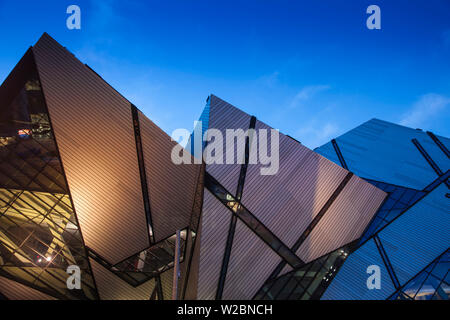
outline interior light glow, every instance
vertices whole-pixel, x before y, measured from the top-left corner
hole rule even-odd
[[[31,136],[31,130],[29,129],[20,129],[19,131],[18,129],[18,134],[20,138],[26,138],[30,136]]]

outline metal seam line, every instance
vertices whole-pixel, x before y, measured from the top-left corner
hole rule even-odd
[[[450,170],[447,170],[444,174],[436,179],[423,189],[424,192],[429,192],[432,190],[441,183],[449,179],[450,177]]]
[[[155,282],[155,287],[153,289],[151,294],[149,298],[149,300],[156,300],[157,292],[157,287]]]
[[[449,159],[450,157],[450,152],[442,142],[438,139],[436,135],[429,131],[426,132],[430,137],[442,151]]]
[[[292,252],[296,252],[301,245],[319,222],[326,212],[342,191],[350,180],[354,173],[349,172],[342,181],[327,201],[313,220],[303,233],[291,248]],[[286,261],[281,261],[271,274],[267,280],[267,281],[263,286],[267,284],[268,281],[275,279],[286,265]]]
[[[234,210],[226,204],[230,202],[235,203],[235,199],[214,177],[207,173],[206,172],[205,181],[205,187],[229,210],[234,214],[245,224],[276,253],[285,261],[295,268],[302,266],[304,262],[292,252],[289,248],[246,208],[241,203],[238,210]],[[221,193],[227,196],[227,201],[220,197]],[[264,230],[262,233],[255,230]],[[266,236],[262,235],[263,232]]]
[[[442,176],[444,174],[442,171],[423,147],[419,142],[418,140],[414,138],[414,139],[411,140],[418,150],[429,164],[438,176]],[[445,183],[448,188],[450,188],[450,185],[448,181],[443,182]]]
[[[334,139],[331,140],[334,149],[338,157],[342,167],[348,170],[348,167],[342,154],[336,140]]]
[[[320,221],[327,211],[343,190],[353,176],[353,172],[348,172],[347,174],[334,192],[319,212],[314,218],[313,220],[300,237],[292,247],[292,251],[296,252],[301,245],[306,239],[315,227]]]
[[[140,176],[142,193],[144,205],[145,214],[147,222],[150,244],[155,243],[154,231],[152,221],[150,203],[146,172],[140,131],[140,124],[138,112],[137,107],[130,103],[131,108],[134,133],[135,137],[136,148],[138,164]],[[160,276],[157,274],[156,279],[158,294],[158,298],[163,301],[163,296]]]
[[[413,144],[414,144],[425,159],[430,165],[434,171],[435,171],[438,176],[440,176],[444,173],[441,170],[430,156],[418,141],[418,140],[414,138],[414,139],[411,140]]]
[[[378,235],[377,235],[373,237],[373,238],[381,257],[395,288],[398,290],[400,288],[400,284],[392,265],[385,251],[380,239],[379,239]]]
[[[217,289],[216,294],[216,300],[221,300],[224,288],[226,276],[228,269],[229,260],[231,255],[231,251],[236,227],[237,221],[237,215],[232,213],[227,239],[226,245],[223,258],[219,280]],[[240,204],[246,175],[248,166],[249,159],[250,139],[250,130],[254,130],[256,123],[256,117],[252,116],[250,119],[248,134],[246,138],[245,145],[245,155],[244,162],[241,167],[236,193],[236,199],[240,206]]]
[[[188,228],[188,232],[191,238],[191,245],[189,253],[189,257],[186,268],[186,275],[184,280],[181,298],[184,301],[189,281],[191,266],[194,254],[195,246],[199,236],[200,221],[201,219],[203,207],[204,189],[204,181],[205,165],[206,164],[202,163],[197,180],[197,188],[194,196],[193,207],[191,211],[191,215],[190,222]],[[195,239],[192,239],[192,235],[193,227],[196,222],[195,233]],[[196,209],[199,212],[198,217],[193,216]],[[186,236],[186,255],[188,243],[187,241],[189,236]],[[195,202],[199,200],[199,204]]]
[[[143,153],[141,136],[140,131],[140,124],[138,112],[137,108],[131,103],[131,108],[133,125],[136,147],[137,157],[140,176],[142,193],[145,213],[147,221],[147,225],[150,239],[150,244],[155,243],[154,232],[152,222],[150,203],[148,186],[147,181],[147,177],[145,167],[144,157]]]

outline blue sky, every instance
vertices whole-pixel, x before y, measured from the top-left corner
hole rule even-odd
[[[316,147],[374,117],[393,122],[430,130],[442,135],[450,137],[450,0],[405,1],[396,0],[302,1],[265,0],[241,1],[182,0],[178,1],[90,1],[86,0],[22,1],[0,1],[0,26],[2,30],[2,41],[0,45],[0,81],[3,81],[30,45],[34,44],[43,32],[47,32],[92,68],[169,134],[176,128],[192,129],[193,123],[201,114],[207,95],[213,93],[312,148]],[[81,30],[67,30],[66,25],[66,7],[72,3],[81,7]],[[366,25],[366,9],[371,3],[381,7],[381,30],[367,30]]]

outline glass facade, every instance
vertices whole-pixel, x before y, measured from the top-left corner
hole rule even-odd
[[[89,249],[89,256],[126,282],[133,286],[138,286],[147,281],[160,275],[174,266],[175,248],[176,234],[175,234],[163,240],[162,240],[146,249],[114,265],[111,264],[105,259],[91,249]],[[180,264],[184,261],[186,245],[186,240],[189,232],[187,228],[180,231]],[[195,239],[195,232],[190,235]]]
[[[388,223],[392,221],[396,218],[403,212],[426,194],[426,192],[409,188],[393,185],[386,183],[368,179],[365,180],[389,194],[382,206],[378,211],[361,238],[360,243],[363,243]]]
[[[115,157],[106,155],[116,165],[107,170],[103,158],[80,165],[79,171],[92,174],[72,179],[69,174],[76,163],[85,158],[79,152],[106,154],[96,140],[88,147],[72,148],[71,142],[80,143],[78,132],[89,133],[79,122],[73,124],[74,132],[69,131],[77,115],[58,120],[58,114],[77,109],[82,100],[87,100],[85,112],[92,116],[98,103],[106,101],[102,118],[92,117],[95,126],[109,118],[115,120],[114,93],[108,100],[83,89],[68,99],[69,88],[107,86],[92,80],[90,71],[83,76],[83,64],[73,63],[81,77],[62,86],[61,80],[76,78],[66,66],[76,60],[64,50],[58,58],[52,59],[60,46],[49,44],[47,38],[38,50],[37,45],[28,51],[0,88],[0,279],[4,280],[0,289],[0,299],[14,298],[11,282],[26,293],[42,293],[58,299],[170,299],[172,294],[176,240],[175,230],[181,229],[180,248],[180,272],[175,294],[182,298],[281,300],[336,299],[448,299],[450,291],[448,236],[449,161],[448,139],[374,120],[331,142],[317,151],[352,172],[319,161],[288,139],[282,139],[281,154],[289,163],[285,172],[274,179],[255,179],[253,167],[249,166],[251,137],[246,137],[244,164],[217,170],[203,163],[199,175],[176,173],[164,164],[170,162],[170,151],[161,153],[165,135],[155,136],[145,124],[137,108],[124,103],[124,139],[111,139],[112,146],[118,149],[134,136],[136,142]],[[212,123],[224,131],[229,126],[252,130],[268,126],[212,95],[208,99],[195,131],[203,134]],[[78,200],[75,185],[94,186],[83,194],[93,194],[98,184],[91,177],[99,172],[96,181],[106,173],[124,173],[125,179],[116,180],[120,186],[134,183],[135,189],[124,189],[114,197],[107,198],[117,188],[115,184],[107,192],[84,202],[91,211],[84,212],[78,202],[74,208],[72,199]],[[368,265],[380,266],[382,290],[367,290]],[[67,287],[68,268],[74,265],[81,269],[81,289],[71,290]],[[384,194],[363,181],[369,193],[349,182],[355,174],[366,178],[368,182],[389,194],[383,202]],[[138,195],[139,206],[131,210],[133,217],[125,209],[131,202],[126,195]],[[89,247],[84,244],[75,209],[82,221]],[[155,241],[153,230],[163,227],[164,236]],[[205,189],[214,206],[202,205]],[[104,215],[99,214],[98,203],[108,202]],[[99,239],[97,244],[87,237],[93,231]],[[185,149],[194,151],[192,135]],[[133,156],[119,164],[121,154]],[[89,163],[101,163],[96,169],[89,170]],[[123,163],[138,163],[125,171]],[[66,156],[66,148],[73,150],[75,157]],[[314,177],[308,179],[307,171],[317,171]],[[38,62],[42,84],[35,64],[34,53]],[[176,188],[189,180],[189,188]],[[155,160],[147,155],[166,154]],[[69,190],[64,168],[73,189]],[[154,188],[149,184],[147,174],[152,177]],[[113,223],[107,227],[99,226],[105,221]],[[158,142],[153,147],[146,139]],[[66,61],[56,68],[58,60]],[[40,59],[39,50],[46,51]],[[355,211],[352,215],[338,215]],[[144,235],[143,240],[133,235]],[[156,171],[162,175],[151,176]]]
[[[338,249],[333,252],[303,266],[302,267],[287,273],[275,279],[267,281],[256,295],[254,300],[300,300],[319,299],[326,288],[340,268],[349,254],[354,249],[352,244]]]
[[[174,263],[175,249],[176,236],[175,234],[159,242],[145,250],[115,265],[112,270],[121,272],[125,272],[139,283],[146,281],[153,277],[162,273],[173,267]],[[185,246],[188,229],[185,229],[180,232],[180,250],[181,254],[180,259],[180,263],[183,262],[185,253]]]
[[[7,277],[62,299],[94,299],[98,297],[77,220],[72,205],[67,185],[56,145],[36,68],[31,50],[30,49],[5,82],[0,93],[0,232],[0,275]],[[68,276],[67,267],[71,265],[77,265],[81,270],[81,290],[68,290],[66,282]]]
[[[448,300],[450,297],[450,250],[447,250],[424,270],[407,283],[390,297],[390,299],[405,300]]]
[[[388,193],[388,196],[365,231],[358,245],[358,249],[354,251],[324,294],[322,299],[448,299],[448,272],[449,268],[448,251],[441,253],[448,248],[448,203],[445,199],[448,192],[449,165],[448,138],[434,136],[434,134],[397,125],[376,119],[372,119],[338,138],[340,151],[349,165],[350,170],[363,177],[370,183]],[[367,290],[363,281],[365,274],[357,275],[358,270],[364,270],[369,264],[380,265],[383,280],[381,290]],[[329,143],[317,149],[317,152],[343,166],[338,150]]]

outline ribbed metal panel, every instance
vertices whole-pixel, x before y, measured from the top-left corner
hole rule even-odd
[[[235,196],[241,167],[237,160],[237,143],[234,144],[234,164],[225,164],[226,144],[226,129],[242,129],[247,132],[250,122],[250,116],[224,101],[213,95],[211,95],[209,129],[216,129],[222,132],[223,140],[224,160],[223,158],[224,164],[213,164],[207,165],[206,170],[213,176],[231,193]]]
[[[344,265],[332,281],[322,297],[323,300],[375,300],[386,299],[395,289],[390,278],[387,270],[373,240],[370,240],[357,251],[348,257]],[[380,282],[381,286],[380,290],[376,289],[369,289],[367,286],[367,279],[372,275],[367,273],[367,268],[372,265],[380,266]]]
[[[202,218],[200,218],[200,223],[198,229],[197,236],[197,240],[194,245],[193,249],[192,258],[186,285],[186,292],[184,298],[186,300],[193,300],[197,299],[198,293],[198,282],[199,274],[200,252],[200,247],[201,241],[198,239],[201,239],[202,230],[201,225],[202,227]],[[186,264],[188,261],[186,259]],[[189,251],[188,252],[189,255]]]
[[[198,275],[198,299],[203,300],[210,300],[215,299],[225,248],[231,219],[231,212],[221,203],[205,188],[204,197],[202,219],[202,226],[200,250],[200,259]]]
[[[363,180],[353,175],[348,183],[311,233],[302,244],[297,252],[298,256],[305,262],[309,262],[346,244],[360,237],[362,233],[386,197],[386,193],[380,190]]]
[[[249,165],[245,182],[242,202],[246,207],[287,245],[292,246],[311,222],[344,178],[347,171],[312,151],[290,138],[280,133],[279,138],[279,169],[276,175],[261,175],[260,169],[263,165]],[[255,130],[271,128],[257,120]],[[269,139],[268,147],[270,151],[271,142]]]
[[[282,259],[253,232],[244,224],[239,219],[237,223],[225,284],[223,295],[223,299],[251,299],[261,287],[276,266]]]
[[[445,184],[442,184],[437,188],[397,219],[390,225],[380,232],[379,236],[401,285],[402,285],[423,269],[440,254],[450,247],[450,219],[449,200],[445,194],[449,192]]]
[[[450,138],[437,135],[436,136],[447,149],[448,150],[450,150]]]
[[[419,136],[418,141],[425,150],[436,164],[443,173],[450,169],[450,160],[445,154],[438,146],[428,135],[424,133],[424,134]],[[442,143],[448,141],[449,139],[440,137],[439,139]]]
[[[154,278],[137,287],[132,286],[102,266],[91,258],[90,261],[99,294],[101,300],[148,300],[152,293],[155,283]]]
[[[293,270],[293,268],[291,267],[292,266],[286,265],[285,266],[281,271],[278,276],[281,276]]]
[[[4,277],[0,277],[0,292],[4,295],[10,300],[57,300],[50,296],[32,288],[21,284],[17,282]]]
[[[420,141],[425,141],[424,146],[430,153],[431,157],[437,157],[436,162],[444,167],[443,163],[442,152],[431,145],[432,141],[424,131],[412,129],[377,119],[373,119],[335,139],[338,145],[350,171],[361,177],[421,190],[436,178],[436,174],[411,141],[414,137]],[[314,150],[318,153],[339,164],[330,142]],[[444,144],[448,143],[448,139],[440,138]]]
[[[200,167],[199,164],[186,164],[175,165],[171,159],[171,153],[173,148],[176,144],[169,136],[158,127],[141,112],[139,112],[140,129],[145,167],[147,177],[153,227],[153,229],[156,241],[161,240],[175,233],[176,230],[184,228],[189,224]]]
[[[115,263],[149,246],[149,240],[144,210],[130,106],[130,103],[93,72],[47,35],[44,35],[33,48],[40,77],[49,112],[71,193],[86,245],[92,248],[110,262]]]
[[[161,274],[160,279],[161,277],[161,285],[163,293],[164,299],[165,300],[172,300],[172,296],[173,278],[173,268],[172,268]]]

